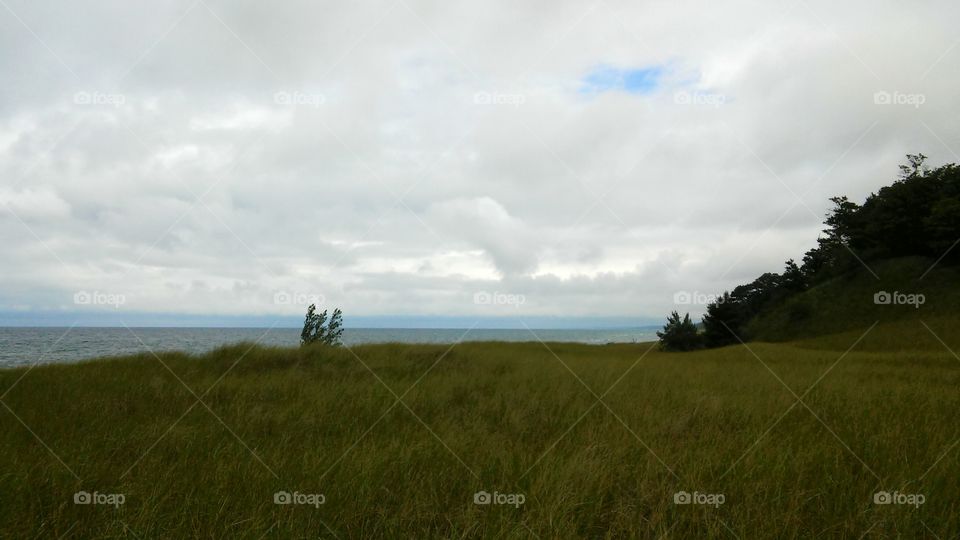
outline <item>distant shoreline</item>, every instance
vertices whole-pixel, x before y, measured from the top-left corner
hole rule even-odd
[[[207,327],[76,327],[0,327],[0,369],[42,363],[68,363],[102,357],[111,357],[151,352],[182,352],[190,354],[202,354],[220,347],[243,343],[254,343],[274,347],[294,347],[299,345],[300,328],[266,328],[242,327],[229,328]],[[609,343],[634,343],[655,341],[657,327],[635,327],[604,329],[569,329],[413,328],[346,328],[342,339],[347,346],[388,343],[451,345],[460,342],[562,342],[601,345]]]

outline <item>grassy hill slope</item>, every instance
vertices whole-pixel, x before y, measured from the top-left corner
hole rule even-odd
[[[960,322],[960,269],[935,264],[933,259],[912,257],[868,263],[874,274],[862,267],[852,274],[829,281],[793,297],[781,305],[751,321],[745,333],[753,340],[766,341],[808,340],[807,346],[819,344],[831,348],[849,346],[870,326],[878,324],[864,340],[866,349],[888,350],[943,349],[937,337],[950,344],[960,344],[957,334]],[[876,304],[874,296],[880,292],[924,295],[924,302],[919,305]]]

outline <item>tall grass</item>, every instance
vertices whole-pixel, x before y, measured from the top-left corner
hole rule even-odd
[[[349,349],[229,347],[198,357],[164,354],[0,371],[0,430],[0,537],[141,538],[660,538],[850,538],[891,536],[951,538],[960,531],[960,461],[957,450],[960,362],[944,349],[893,353],[833,350],[762,343],[687,354],[662,354],[646,344],[598,346],[530,343],[465,343],[454,346],[375,345]],[[875,505],[872,497],[879,490],[924,494],[923,506]],[[673,504],[677,491],[723,494],[720,507]],[[75,492],[123,493],[122,506],[73,504]],[[474,494],[480,490],[525,496],[521,506],[474,504]],[[325,495],[321,506],[274,504],[277,491]]]

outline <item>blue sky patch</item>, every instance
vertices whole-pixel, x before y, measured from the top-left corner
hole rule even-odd
[[[583,80],[582,92],[587,93],[599,93],[609,91],[623,91],[636,94],[648,94],[656,89],[664,72],[663,68],[658,66],[643,68],[621,68],[605,65],[594,68]]]

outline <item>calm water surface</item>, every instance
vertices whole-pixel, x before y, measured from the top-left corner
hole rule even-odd
[[[299,342],[299,329],[287,328],[261,329],[249,328],[18,328],[0,328],[0,367],[13,367],[37,363],[70,362],[97,357],[131,354],[150,351],[184,351],[192,353],[201,353],[223,345],[244,342],[258,342],[265,345],[294,346]],[[490,329],[346,329],[342,338],[345,344],[396,342],[411,343],[454,343],[458,341],[533,341],[540,340],[600,344],[616,342],[652,341],[656,339],[654,327],[630,329],[576,330],[565,329],[559,330]]]

